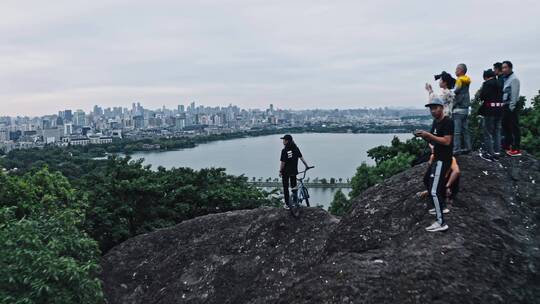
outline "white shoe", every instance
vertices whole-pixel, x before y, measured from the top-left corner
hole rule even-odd
[[[436,215],[436,211],[435,208],[433,208],[429,210],[429,214],[434,215]],[[443,210],[443,214],[446,214],[450,212],[451,211],[447,208],[444,208]]]
[[[427,230],[425,231],[432,232],[445,231],[449,228],[448,225],[444,224],[442,225],[437,222],[434,222],[431,226],[424,228]]]

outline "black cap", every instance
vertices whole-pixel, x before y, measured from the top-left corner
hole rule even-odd
[[[293,139],[291,135],[287,134],[288,135],[285,135],[279,139],[284,139],[289,141],[293,141],[291,140]]]

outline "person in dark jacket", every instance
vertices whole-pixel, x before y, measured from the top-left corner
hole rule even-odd
[[[490,69],[483,72],[484,81],[480,91],[480,99],[482,103],[478,114],[484,117],[484,145],[483,150],[480,154],[481,157],[489,161],[494,161],[500,153],[501,143],[501,124],[503,111],[502,90],[500,83],[496,78],[495,72]]]
[[[496,78],[500,84],[502,90],[504,86],[504,76],[502,70],[502,64],[501,62],[497,62],[493,64],[493,70],[496,76]]]

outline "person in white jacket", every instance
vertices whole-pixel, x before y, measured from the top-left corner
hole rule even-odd
[[[435,99],[439,99],[443,101],[444,105],[444,112],[445,116],[450,117],[452,116],[452,113],[455,96],[453,89],[455,85],[456,81],[449,73],[444,71],[440,74],[435,76],[435,80],[439,80],[439,86],[441,90],[439,94],[436,94],[430,84],[426,83],[425,88],[429,95],[429,102],[431,102]]]

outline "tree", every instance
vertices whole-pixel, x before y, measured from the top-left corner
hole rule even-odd
[[[398,153],[395,157],[386,159],[375,166],[370,166],[365,163],[358,167],[355,175],[351,180],[352,190],[350,194],[351,197],[355,197],[368,188],[380,182],[389,177],[390,177],[411,167],[411,164],[415,156],[407,153]]]
[[[336,183],[336,179],[332,177],[331,179],[330,177],[330,184],[335,184]]]
[[[133,161],[129,158],[110,157],[103,168],[94,172],[82,181],[81,189],[86,189],[90,204],[86,229],[99,243],[104,253],[114,246],[133,236],[173,225],[187,219],[207,214],[240,209],[250,209],[266,205],[273,206],[276,202],[267,198],[266,194],[247,182],[245,178],[227,175],[224,169],[204,169],[197,171],[187,168],[176,168],[169,170],[161,168],[157,171],[151,170],[149,166],[142,166],[142,160]],[[273,180],[268,177],[267,182]]]
[[[352,190],[350,194],[351,197],[355,197],[357,196],[366,189],[374,185],[383,179],[375,173],[375,167],[367,165],[366,163],[362,163],[358,168],[354,176],[352,177],[351,182]]]
[[[334,195],[333,201],[332,202],[328,210],[331,214],[338,216],[342,216],[346,214],[349,210],[351,205],[351,201],[347,199],[347,198],[340,188]]]
[[[70,185],[64,177],[56,173],[50,173],[46,168],[23,176],[9,176],[0,172],[0,244],[0,297],[0,303],[50,303],[51,299],[59,303],[101,303],[103,299],[100,282],[97,276],[99,269],[99,252],[97,243],[86,235],[83,229],[85,219],[84,215],[87,204]]]
[[[403,143],[397,136],[392,139],[391,146],[379,146],[368,150],[368,156],[374,160],[375,160],[376,164],[395,157],[400,153],[410,154],[416,157],[420,156],[425,148],[427,144],[422,139],[416,138],[412,138],[407,140]]]
[[[471,144],[474,149],[478,149],[482,146],[483,140],[483,117],[478,115],[478,112],[482,103],[479,98],[480,94],[480,90],[478,90],[475,95],[471,102],[471,113],[469,117],[469,130],[471,138]]]
[[[522,148],[528,152],[540,158],[540,89],[538,95],[534,97],[531,101],[532,103],[531,107],[524,109],[522,115],[520,123],[522,132]]]

